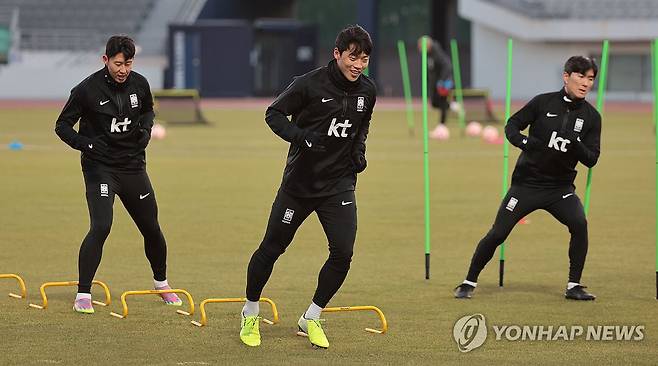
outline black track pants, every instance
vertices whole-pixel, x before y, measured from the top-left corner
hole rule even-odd
[[[357,212],[354,191],[343,192],[329,197],[313,198],[303,198],[293,197],[280,189],[272,207],[265,235],[260,245],[252,256],[248,266],[246,295],[250,301],[259,301],[262,291],[272,272],[274,264],[278,258],[286,249],[293,239],[295,233],[304,220],[315,210],[322,225],[328,241],[329,251],[329,256],[319,273],[317,287],[312,301],[319,306],[325,307],[344,281],[349,271],[357,229]]]
[[[158,222],[158,210],[154,192],[146,171],[131,173],[122,173],[100,169],[83,172],[86,189],[86,196],[90,218],[90,228],[80,247],[78,267],[79,267],[79,281],[78,292],[90,293],[91,283],[101,260],[103,245],[110,232],[113,218],[113,208],[114,198],[117,194],[143,236],[145,252],[156,280],[166,280],[166,256],[167,252],[166,243]]]
[[[476,282],[481,271],[492,258],[497,247],[503,243],[519,220],[537,209],[544,209],[552,215],[560,222],[567,227],[571,235],[569,247],[570,268],[569,273],[569,282],[580,282],[588,248],[588,239],[587,222],[582,204],[580,200],[575,193],[573,187],[547,189],[518,186],[513,185],[502,202],[493,225],[485,237],[481,239],[472,258],[469,270],[466,279],[470,281]]]

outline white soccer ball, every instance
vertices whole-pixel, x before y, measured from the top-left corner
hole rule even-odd
[[[481,124],[476,121],[472,121],[467,124],[466,129],[465,131],[467,136],[476,137],[474,136],[479,136],[482,132],[483,128]]]
[[[164,126],[158,123],[156,123],[152,128],[151,133],[151,137],[154,139],[160,140],[165,138],[166,136],[166,130]]]
[[[430,137],[434,139],[441,140],[445,140],[449,139],[450,135],[450,132],[448,128],[443,124],[439,124],[435,129],[430,132]]]
[[[499,133],[497,128],[493,126],[489,125],[482,130],[482,137],[484,141],[489,143],[493,143],[497,141],[499,137]]]

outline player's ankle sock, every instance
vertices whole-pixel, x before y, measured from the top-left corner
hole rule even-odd
[[[243,316],[255,316],[259,314],[259,302],[257,301],[251,301],[247,300],[243,308],[242,312]]]
[[[164,287],[169,286],[168,281],[166,279],[162,281],[159,281],[154,279],[154,284],[155,288],[160,288]]]
[[[313,302],[312,302],[307,310],[304,314],[304,318],[307,319],[320,319],[321,311],[322,313],[323,308],[317,305]]]
[[[569,290],[576,286],[579,286],[580,284],[576,282],[568,282],[567,286],[567,290]]]
[[[78,292],[76,296],[76,301],[82,299],[90,299],[92,298],[90,293],[82,293]]]
[[[466,284],[470,285],[474,287],[477,287],[477,282],[467,281],[469,280],[464,280],[462,283],[462,284]]]

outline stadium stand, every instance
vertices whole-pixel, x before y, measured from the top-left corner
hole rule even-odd
[[[155,0],[114,0],[110,2],[99,0],[0,0],[0,8],[19,8],[19,24],[21,32],[20,47],[24,50],[88,50],[97,49],[106,40],[108,35],[119,33],[135,34],[139,31],[140,25],[154,5]],[[111,18],[107,14],[115,14]]]
[[[577,1],[569,0],[486,0],[490,2],[532,18],[548,19],[552,18],[563,19],[588,19],[592,20],[597,19],[649,19],[658,17],[658,3],[654,0],[581,0]]]
[[[139,56],[136,70],[147,77],[153,89],[161,89],[163,84],[163,70],[166,65],[166,42],[169,24],[189,24],[195,21],[207,0],[0,0],[0,29],[7,29],[6,24],[11,17],[9,29],[10,49],[6,56],[8,64],[4,66],[0,50],[0,85],[12,86],[0,89],[0,99],[13,98],[41,98],[54,99],[65,98],[73,84],[99,68],[101,55],[108,37],[114,34],[127,34],[133,37],[137,43]],[[0,48],[7,43],[0,40]],[[43,84],[43,79],[48,79],[49,83]]]

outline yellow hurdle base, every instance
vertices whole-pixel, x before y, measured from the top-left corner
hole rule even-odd
[[[21,295],[16,294],[12,292],[9,293],[9,296],[13,298],[20,299],[25,299],[27,295],[25,283],[23,279],[19,275],[15,274],[0,274],[0,278],[12,278],[18,281],[19,286],[21,291]]]

